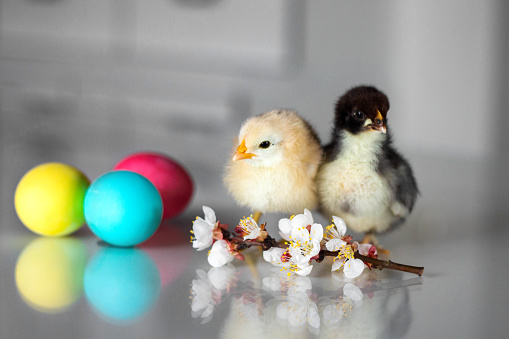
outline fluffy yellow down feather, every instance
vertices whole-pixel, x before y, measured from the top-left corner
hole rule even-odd
[[[282,212],[290,214],[302,213],[304,208],[315,209],[318,203],[315,179],[319,164],[322,160],[322,150],[319,139],[309,123],[302,119],[296,112],[287,110],[275,110],[247,119],[242,125],[232,153],[232,158],[226,166],[224,177],[224,183],[230,193],[240,205],[262,213],[271,212]]]

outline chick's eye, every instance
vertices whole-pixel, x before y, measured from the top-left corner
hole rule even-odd
[[[363,120],[364,118],[364,113],[361,111],[355,111],[354,114],[355,118],[360,119],[358,120]]]
[[[259,147],[265,149],[269,147],[270,147],[271,143],[268,141],[262,141],[264,142],[260,143]]]

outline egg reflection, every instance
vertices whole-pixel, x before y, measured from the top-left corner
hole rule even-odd
[[[137,247],[145,251],[154,261],[158,268],[161,279],[161,283],[163,288],[169,285],[176,279],[180,277],[188,266],[193,253],[192,248],[189,244],[189,230],[184,235],[183,228],[179,225],[172,224],[168,221],[164,221],[159,227],[152,237]],[[172,260],[169,258],[177,258],[177,260]]]
[[[81,240],[73,238],[37,238],[28,244],[21,253],[17,261],[15,272],[15,279],[18,290],[23,300],[30,306],[39,311],[49,313],[62,312],[69,308],[83,294],[83,278],[87,260],[87,250]]]
[[[86,267],[84,281],[85,295],[94,309],[107,320],[117,323],[131,322],[148,312],[158,299],[161,289],[161,280],[156,264],[144,251],[134,248],[127,248],[105,247],[100,250],[91,260]]]

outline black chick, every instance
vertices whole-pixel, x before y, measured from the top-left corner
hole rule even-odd
[[[387,113],[389,109],[388,97],[373,86],[360,86],[351,89],[338,99],[335,109],[334,125],[331,142],[325,146],[325,160],[319,169],[316,179],[321,211],[329,219],[334,215],[343,219],[348,227],[357,232],[365,232],[364,242],[376,243],[375,234],[391,230],[402,223],[412,210],[418,193],[418,189],[410,165],[392,146],[391,137],[387,127]]]

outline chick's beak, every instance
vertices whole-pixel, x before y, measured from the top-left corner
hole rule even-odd
[[[368,126],[373,130],[376,130],[385,134],[386,132],[386,125],[385,125],[383,117],[379,111],[376,117],[372,123]]]
[[[242,142],[237,148],[236,152],[233,157],[233,161],[243,160],[245,159],[249,159],[257,155],[254,154],[252,153],[246,153],[247,149],[246,145],[245,144],[245,140],[242,141]]]

